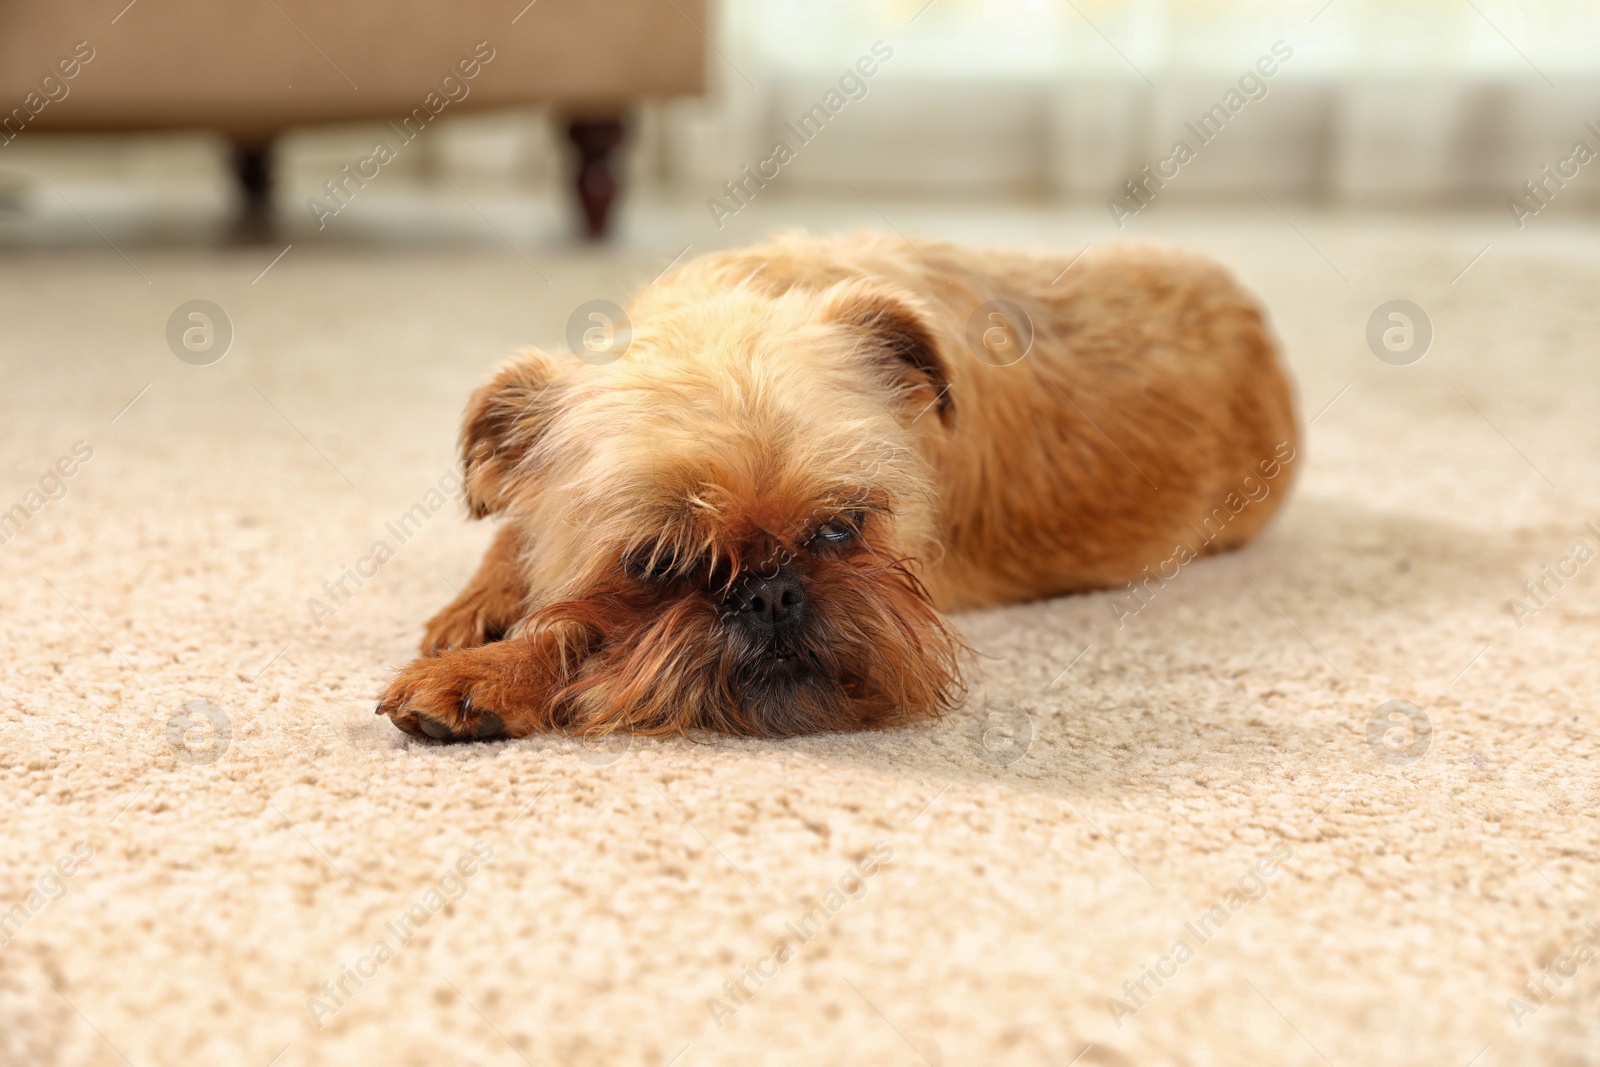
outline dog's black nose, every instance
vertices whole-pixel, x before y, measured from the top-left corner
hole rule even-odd
[[[761,636],[772,637],[792,632],[804,616],[805,598],[801,583],[791,574],[781,569],[771,576],[749,575],[736,585],[730,599],[730,606],[736,612],[739,623]]]

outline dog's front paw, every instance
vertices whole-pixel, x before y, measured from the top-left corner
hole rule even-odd
[[[385,692],[375,711],[390,717],[399,729],[418,737],[427,737],[446,742],[501,739],[508,736],[507,724],[501,714],[486,704],[486,686],[475,685],[470,673],[455,670],[448,656],[417,660],[403,670]]]
[[[475,603],[463,597],[443,608],[428,621],[420,648],[422,656],[436,656],[455,649],[473,648],[502,640],[516,623],[498,621],[484,614]]]

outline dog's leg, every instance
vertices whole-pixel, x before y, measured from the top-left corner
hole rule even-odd
[[[484,740],[523,736],[553,728],[552,698],[564,678],[560,645],[547,634],[534,637],[520,636],[476,647],[457,649],[417,659],[400,671],[381,699],[375,712],[390,716],[398,728],[410,734],[448,741]]]
[[[528,592],[520,562],[521,542],[514,527],[507,525],[501,527],[474,576],[456,599],[429,620],[421,646],[422,656],[433,656],[454,649],[472,648],[500,640],[523,618]]]

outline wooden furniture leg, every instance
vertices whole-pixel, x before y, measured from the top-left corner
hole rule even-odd
[[[270,143],[265,141],[236,141],[233,146],[232,162],[235,175],[244,196],[243,208],[234,228],[233,239],[239,243],[258,243],[269,241],[273,235]]]
[[[587,236],[592,240],[599,240],[607,234],[610,210],[618,189],[611,163],[612,153],[624,137],[624,125],[620,115],[606,118],[583,118],[570,121],[567,130],[568,136],[578,150],[579,155],[576,179],[576,189],[584,217]]]

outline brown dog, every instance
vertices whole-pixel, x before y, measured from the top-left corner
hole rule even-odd
[[[700,257],[672,270],[643,290],[628,308],[634,331],[624,357],[603,365],[529,350],[505,365],[471,398],[461,436],[468,504],[474,516],[503,515],[496,541],[463,595],[430,621],[421,658],[400,672],[377,708],[405,731],[451,740],[524,735],[538,731],[667,733],[701,728],[762,737],[868,727],[941,711],[958,699],[963,645],[940,612],[1139,582],[1153,566],[1235,547],[1255,535],[1283,496],[1236,508],[1241,485],[1277,476],[1293,458],[1296,431],[1289,390],[1258,306],[1219,266],[1165,247],[1132,244],[1090,249],[1075,259],[864,235],[823,239],[792,234],[755,248]]]

